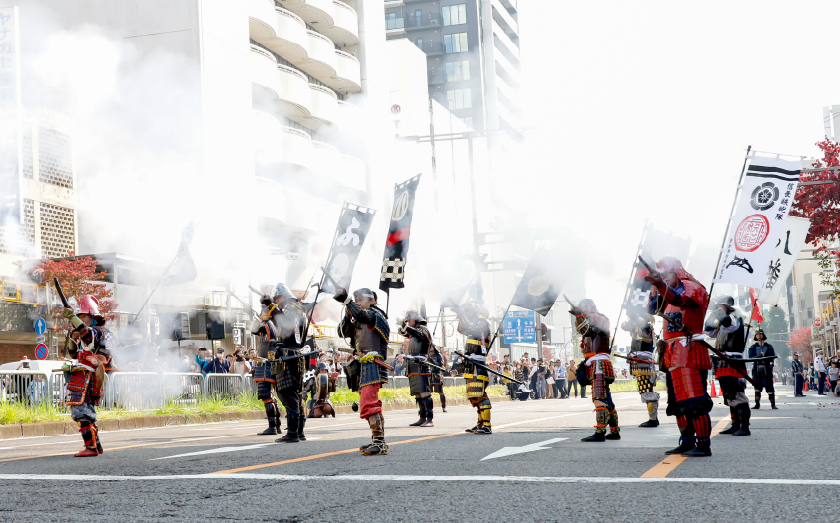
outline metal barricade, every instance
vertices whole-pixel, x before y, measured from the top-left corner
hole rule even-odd
[[[162,375],[154,372],[113,372],[108,379],[104,391],[104,397],[101,402],[104,406],[121,408],[127,410],[149,410],[163,407],[163,396]]]
[[[177,404],[183,405],[196,404],[200,401],[204,390],[204,376],[200,373],[162,373],[163,397],[164,401],[172,401]]]
[[[392,388],[409,388],[409,381],[408,377],[404,376],[395,376],[391,379],[393,379],[393,384]]]
[[[204,393],[206,397],[229,398],[238,394],[243,390],[244,382],[243,378],[240,374],[222,373],[210,373],[205,376],[205,384]]]
[[[19,370],[0,371],[0,402],[16,402],[34,405],[46,404],[51,402],[52,394],[51,372],[47,371]]]
[[[243,377],[243,392],[256,394],[256,384],[251,374],[245,374]]]

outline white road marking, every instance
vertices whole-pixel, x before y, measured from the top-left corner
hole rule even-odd
[[[545,450],[551,448],[544,446],[554,443],[567,440],[569,438],[554,438],[545,441],[519,447],[505,447],[481,459],[481,461],[513,455],[541,450]]]
[[[436,476],[361,475],[315,476],[247,473],[223,474],[170,475],[152,476],[112,476],[29,474],[0,474],[0,480],[15,481],[35,480],[42,481],[132,481],[234,479],[239,480],[246,479],[276,481],[342,481],[355,482],[359,481],[378,482],[458,482],[469,481],[507,483],[587,483],[593,484],[604,483],[673,483],[740,484],[815,486],[840,486],[840,480],[828,480],[773,478],[766,479],[744,478],[686,478],[592,477],[545,477],[523,476]]]
[[[223,453],[247,450],[259,449],[265,447],[273,445],[278,445],[281,443],[271,442],[246,446],[232,447],[220,447],[207,450],[181,454],[157,458],[150,459],[150,461],[183,457],[202,455],[206,455],[218,453]]]

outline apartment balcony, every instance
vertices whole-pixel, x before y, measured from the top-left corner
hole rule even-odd
[[[359,60],[351,54],[339,50],[335,50],[335,54],[337,58],[337,73],[334,79],[338,85],[338,89],[345,90],[349,92],[361,92],[361,66]]]
[[[281,0],[284,8],[299,16],[308,24],[340,46],[358,45],[358,17],[356,11],[346,4],[337,0]]]
[[[276,118],[269,114],[258,111],[253,111],[253,141],[258,164],[265,165],[284,164],[307,169],[312,167],[313,163],[312,141],[310,135],[304,131],[282,125]]]
[[[359,129],[362,119],[362,112],[360,108],[354,104],[341,100],[337,100],[336,124],[340,129],[348,130]]]
[[[431,70],[428,75],[428,85],[438,85],[446,83],[445,71]]]
[[[338,101],[336,93],[330,89],[325,87],[313,84],[309,84],[309,89],[311,94],[312,106],[311,119],[306,125],[317,130],[322,126],[334,124],[338,118]]]
[[[439,14],[429,14],[418,17],[411,15],[406,19],[405,28],[407,32],[430,29],[439,29],[442,27],[441,22],[441,18]]]
[[[298,16],[282,8],[274,8],[273,3],[266,0],[248,0],[250,8],[249,14],[250,34],[251,38],[293,63],[309,59],[309,39],[304,21]],[[272,7],[270,14],[264,8],[265,3],[270,3]]]
[[[428,57],[443,56],[445,49],[443,42],[424,42],[423,44],[418,46]]]
[[[343,184],[343,175],[340,164],[341,156],[340,151],[335,147],[329,144],[317,141],[312,142],[314,156],[312,168],[314,173],[324,178],[327,178],[338,184]]]
[[[405,19],[401,17],[402,18],[386,18],[385,21],[386,37],[398,36],[406,34],[405,27]]]
[[[258,47],[251,45],[252,85],[255,100],[267,100],[274,103],[283,115],[296,120],[305,119],[312,115],[313,101],[307,78],[303,73],[281,64],[278,65],[273,55]]]
[[[405,5],[403,0],[384,0],[385,6],[387,8],[404,6]]]

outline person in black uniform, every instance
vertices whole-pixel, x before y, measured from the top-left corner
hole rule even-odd
[[[792,374],[794,379],[795,397],[804,397],[803,391],[804,383],[804,367],[800,360],[797,352],[793,352],[793,360],[791,363]]]
[[[744,323],[741,317],[735,313],[734,300],[731,296],[724,296],[717,297],[715,302],[717,306],[705,323],[705,330],[710,337],[716,339],[716,347],[727,355],[737,365],[742,365],[741,370],[745,371],[746,365],[735,360],[742,360],[746,342],[745,337]],[[749,426],[750,412],[747,398],[745,394],[746,383],[741,374],[733,367],[723,360],[713,356],[715,375],[718,379],[725,404],[730,407],[731,424],[720,433],[738,436],[750,436]]]
[[[277,331],[273,316],[279,312],[278,307],[269,295],[263,295],[260,300],[262,310],[257,328],[252,330],[252,334],[259,336],[260,340],[258,359],[254,359],[254,381],[256,385],[258,399],[264,402],[264,406],[268,422],[268,428],[256,435],[277,435],[281,432],[280,411],[276,400],[273,396],[276,381],[271,371],[271,364],[265,361],[273,345],[277,340]]]
[[[275,440],[276,442],[293,443],[306,440],[304,429],[306,419],[302,396],[303,380],[307,365],[303,358],[297,358],[284,362],[277,361],[272,363],[271,370],[276,382],[277,395],[286,412],[287,431],[284,436]],[[276,328],[277,340],[269,354],[269,359],[278,360],[282,358],[300,354],[307,324],[303,306],[284,284],[278,283],[271,298],[276,307],[272,321]]]
[[[775,397],[775,392],[773,380],[773,375],[774,359],[768,359],[763,361],[753,362],[751,377],[758,383],[758,387],[755,387],[755,405],[752,409],[759,409],[760,405],[761,393],[763,389],[767,391],[769,400],[771,405],[771,409],[776,410]],[[776,356],[773,346],[766,342],[766,335],[760,327],[756,332],[754,339],[755,343],[749,348],[749,358],[755,358],[774,357]]]
[[[484,364],[488,355],[491,332],[487,318],[489,314],[482,301],[483,291],[480,286],[476,285],[471,290],[471,301],[462,307],[458,306],[451,307],[456,314],[459,322],[458,332],[464,334],[467,338],[463,361],[464,369],[463,374],[466,382],[467,394],[468,399],[477,412],[478,421],[474,427],[465,431],[480,435],[492,435],[491,420],[491,410],[492,406],[486,391],[489,381],[489,377],[487,371],[475,365],[473,361]]]
[[[431,378],[430,366],[423,364],[429,356],[429,350],[432,345],[431,335],[426,326],[426,320],[416,311],[408,311],[399,332],[402,336],[408,337],[408,354],[416,359],[409,360],[407,373],[411,395],[414,396],[419,409],[419,420],[408,426],[433,427],[433,402],[431,395],[430,376]]]
[[[446,413],[446,398],[442,384],[442,380],[441,371],[431,367],[430,387],[432,392],[439,394],[440,401],[443,413]],[[437,348],[432,344],[429,349],[429,361],[433,364],[445,369],[447,368],[445,360]]]

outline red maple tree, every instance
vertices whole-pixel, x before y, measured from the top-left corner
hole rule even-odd
[[[74,253],[70,252],[69,257],[56,260],[44,259],[30,267],[29,274],[33,279],[39,278],[49,285],[53,286],[53,278],[57,278],[68,301],[74,297],[78,300],[83,295],[92,295],[98,299],[100,312],[109,321],[114,319],[119,315],[114,312],[118,304],[112,300],[114,290],[101,283],[107,275],[106,271],[96,272],[96,261],[90,257],[73,258]],[[58,321],[58,329],[63,332],[67,332],[70,327],[69,321],[61,317],[63,306],[59,305],[52,311]]]
[[[800,360],[805,366],[812,360],[811,345],[812,336],[810,327],[804,327],[802,328],[793,330],[791,333],[790,339],[787,343],[787,346],[799,353]]]
[[[836,264],[840,251],[831,248],[840,229],[840,185],[837,171],[823,170],[818,172],[801,174],[800,182],[820,181],[833,183],[799,187],[790,212],[791,215],[805,217],[811,219],[811,225],[806,241],[815,245],[814,256],[823,270],[821,277],[822,283],[834,289],[832,297],[840,297],[840,267]],[[816,144],[824,157],[813,162],[811,167],[818,169],[840,167],[840,144],[827,138]]]

